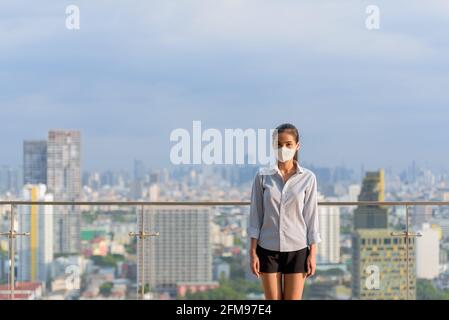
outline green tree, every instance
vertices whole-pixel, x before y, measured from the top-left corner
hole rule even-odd
[[[230,265],[230,278],[235,279],[244,279],[245,277],[245,268],[247,267],[244,263],[244,257],[240,255],[236,255],[238,256],[225,257],[221,257],[222,260]]]
[[[150,287],[148,283],[144,285],[144,294],[151,292],[150,291]],[[142,286],[140,284],[138,288],[138,292],[140,295],[141,291]]]
[[[417,299],[420,300],[449,300],[449,290],[440,290],[434,286],[431,280],[423,279],[417,279]]]
[[[240,238],[235,236],[234,239],[234,245],[237,246],[241,246],[242,244],[242,242]]]
[[[100,287],[100,294],[106,297],[109,297],[111,294],[113,286],[113,283],[111,282],[104,282]]]
[[[101,267],[116,267],[118,262],[120,261],[124,261],[124,256],[120,254],[109,254],[105,256],[101,256],[95,255],[90,257],[94,264]]]
[[[344,271],[338,268],[330,268],[332,269],[324,270],[317,270],[316,273],[317,277],[318,275],[323,276],[340,276],[344,275]]]
[[[137,252],[137,238],[133,238],[129,244],[126,244],[124,245],[126,253],[129,254],[136,254]]]

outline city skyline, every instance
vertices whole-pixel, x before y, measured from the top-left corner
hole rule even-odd
[[[249,163],[245,154],[245,160],[244,164],[230,163],[207,164],[203,162],[198,164],[191,163],[185,164],[175,164],[169,163],[159,166],[152,166],[147,162],[135,157],[129,156],[129,162],[125,166],[116,168],[105,166],[98,168],[89,168],[84,164],[86,155],[83,150],[84,143],[80,147],[80,154],[83,154],[83,159],[82,174],[86,174],[96,172],[106,172],[110,171],[119,172],[126,172],[132,176],[135,169],[135,165],[136,161],[140,163],[148,173],[152,170],[193,168],[201,170],[209,166],[215,168],[221,167],[226,168],[234,166],[240,166],[260,167],[265,166],[268,164],[255,163],[257,164]],[[12,164],[0,163],[0,167],[15,169],[20,169],[25,183],[37,181],[45,183],[42,179],[43,173],[35,168],[30,168],[29,164],[46,154],[46,142],[39,137],[32,137],[21,141],[20,159],[18,163]],[[436,168],[426,165],[427,161],[420,163],[413,159],[399,167],[374,165],[373,167],[366,167],[364,163],[354,166],[350,166],[344,161],[327,165],[322,165],[307,161],[302,160],[301,150],[298,159],[302,166],[309,166],[312,168],[343,168],[358,172],[362,179],[364,172],[384,169],[387,173],[402,174],[408,171],[413,171],[415,175],[422,169],[426,170],[430,169],[433,173],[444,175],[449,173],[449,167],[444,167]],[[50,129],[44,134],[46,135],[54,131],[75,131],[82,133],[76,130],[62,129],[54,130]],[[28,177],[31,172],[35,173],[39,172],[37,177]],[[46,163],[43,163],[43,168],[46,172]],[[235,150],[241,147],[234,145]],[[23,156],[29,153],[29,157]],[[207,143],[203,143],[203,148],[206,144]]]

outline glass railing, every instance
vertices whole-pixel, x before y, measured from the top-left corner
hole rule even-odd
[[[90,202],[2,201],[0,207],[0,299],[240,299],[264,299],[261,282],[250,271],[248,251],[250,242],[246,233],[250,202]],[[449,250],[449,203],[445,202],[319,202],[321,243],[317,246],[317,274],[306,280],[303,299],[389,299],[448,299],[449,277],[447,257]]]

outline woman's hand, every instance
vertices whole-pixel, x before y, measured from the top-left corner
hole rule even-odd
[[[252,252],[250,256],[251,257],[250,260],[251,270],[253,274],[257,276],[258,279],[259,277],[259,270],[260,266],[259,259],[256,253],[257,252]]]
[[[316,270],[316,260],[315,245],[311,245],[311,246],[307,259],[307,268],[306,277],[309,277],[314,275]]]

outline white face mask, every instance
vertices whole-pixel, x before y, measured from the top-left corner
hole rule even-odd
[[[275,149],[277,158],[280,162],[285,162],[290,160],[293,159],[296,153],[296,148],[292,149],[285,146],[284,147]]]

